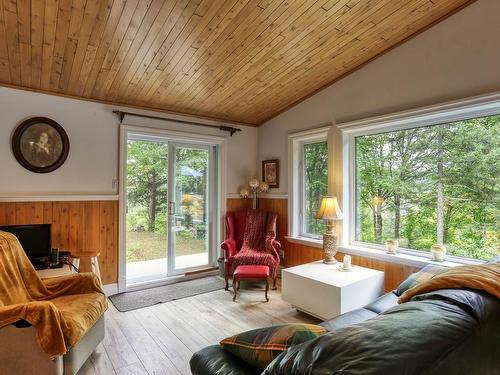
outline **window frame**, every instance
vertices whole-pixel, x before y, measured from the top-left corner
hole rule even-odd
[[[310,233],[305,233],[304,228],[305,219],[303,214],[305,207],[305,201],[304,197],[305,191],[304,164],[305,159],[304,150],[304,145],[322,142],[326,142],[328,149],[328,163],[331,159],[328,133],[331,129],[331,125],[329,125],[305,131],[289,134],[289,222],[289,236],[304,238],[310,240],[320,240],[320,237]],[[329,168],[327,168],[327,183],[329,183]]]
[[[309,233],[305,231],[306,219],[304,213],[306,209],[306,201],[305,197],[306,189],[305,166],[305,151],[304,153],[305,146],[313,144],[321,143],[325,142],[328,150],[328,140],[326,135],[324,138],[312,140],[303,141],[300,145],[300,158],[299,167],[300,189],[300,194],[299,198],[300,202],[300,209],[299,213],[300,219],[299,228],[299,236],[301,237],[313,239],[317,240],[322,239],[322,234]],[[327,186],[329,176],[327,166]],[[329,155],[327,155],[327,159],[329,159]]]
[[[343,246],[354,246],[385,251],[385,246],[356,240],[356,192],[355,179],[356,175],[355,164],[355,138],[359,136],[378,134],[386,132],[416,128],[500,114],[500,92],[417,109],[340,124],[338,126],[342,133],[343,185],[343,207],[347,207],[344,213],[343,240]],[[399,248],[399,253],[430,259],[431,253],[413,249]],[[475,263],[484,261],[478,259],[451,255],[447,255],[448,260],[458,263]]]

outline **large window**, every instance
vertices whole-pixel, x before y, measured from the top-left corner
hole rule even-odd
[[[328,178],[327,174],[328,166],[328,148],[326,140],[321,142],[307,143],[302,145],[303,164],[302,173],[303,184],[302,205],[303,220],[302,235],[312,237],[319,238],[325,230],[325,224],[323,220],[316,219],[315,216],[321,201],[321,197],[327,194],[328,190]]]
[[[444,243],[451,255],[481,259],[487,259],[499,253],[500,241],[500,115],[495,115],[435,125],[368,135],[359,135],[354,138],[354,202],[354,240],[382,245],[388,239],[399,239],[400,247],[428,252],[433,243]]]

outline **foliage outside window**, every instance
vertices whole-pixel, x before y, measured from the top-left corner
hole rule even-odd
[[[167,190],[168,170],[167,166],[168,162],[168,145],[164,143],[136,140],[128,140],[128,153],[127,168],[128,184],[127,182],[128,209],[129,213],[135,215],[129,215],[127,226],[129,230],[166,233],[167,229],[167,211],[168,197]]]
[[[145,261],[167,257],[168,223],[168,156],[169,148],[167,143],[128,139],[127,146],[127,262]],[[176,255],[189,255],[207,251],[208,247],[207,222],[208,203],[207,199],[208,193],[207,180],[206,176],[208,172],[208,154],[207,150],[185,148],[177,148],[176,153],[176,165],[177,191],[175,192],[178,210],[175,222],[177,228],[176,249]]]
[[[355,240],[383,245],[386,239],[399,239],[400,247],[429,252],[432,243],[444,243],[451,255],[482,259],[487,259],[499,253],[500,233],[500,195],[499,191],[500,161],[500,115],[496,115],[450,123],[355,137]]]
[[[323,220],[314,219],[320,204],[321,197],[327,194],[328,188],[328,176],[327,172],[328,156],[328,147],[326,141],[304,144],[303,149],[303,187],[304,191],[303,198],[303,235],[320,238],[325,230],[325,224]]]

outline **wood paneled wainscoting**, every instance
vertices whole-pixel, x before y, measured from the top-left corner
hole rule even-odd
[[[285,198],[265,198],[264,193],[258,201],[258,208],[275,212],[278,214],[277,239],[281,242],[284,252],[284,266],[288,267],[323,259],[323,250],[316,247],[307,246],[290,242],[284,239],[288,232],[288,200]],[[418,271],[419,267],[408,266],[396,263],[386,262],[379,260],[352,255],[352,264],[379,270],[385,272],[385,283],[384,287],[386,291],[393,290],[406,278],[412,273]],[[227,199],[227,210],[241,210],[251,207],[251,199]],[[335,257],[340,261],[342,261],[344,254],[339,252]]]
[[[63,250],[68,250],[76,256],[82,256],[81,270],[86,272],[90,269],[89,260],[85,258],[88,253],[100,251],[99,263],[103,284],[113,284],[117,282],[118,274],[118,201],[113,200],[105,201],[55,201],[33,202],[0,202],[0,225],[41,224],[52,224],[52,245]]]

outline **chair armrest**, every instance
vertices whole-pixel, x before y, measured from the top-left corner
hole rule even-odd
[[[221,249],[223,250],[225,259],[229,259],[230,258],[236,254],[236,241],[233,239],[226,239],[221,245]]]
[[[52,292],[51,298],[63,295],[83,294],[93,292],[98,292],[104,294],[98,277],[95,273],[87,272],[85,273],[81,273],[45,279],[42,280],[48,290]]]
[[[272,245],[275,249],[276,250],[278,251],[281,250],[281,243],[278,241],[274,239],[272,242]]]
[[[279,263],[279,256],[278,252],[281,248],[281,244],[275,239],[275,233],[273,232],[268,232],[267,236],[266,237],[265,246],[266,250],[272,254],[278,261]]]

